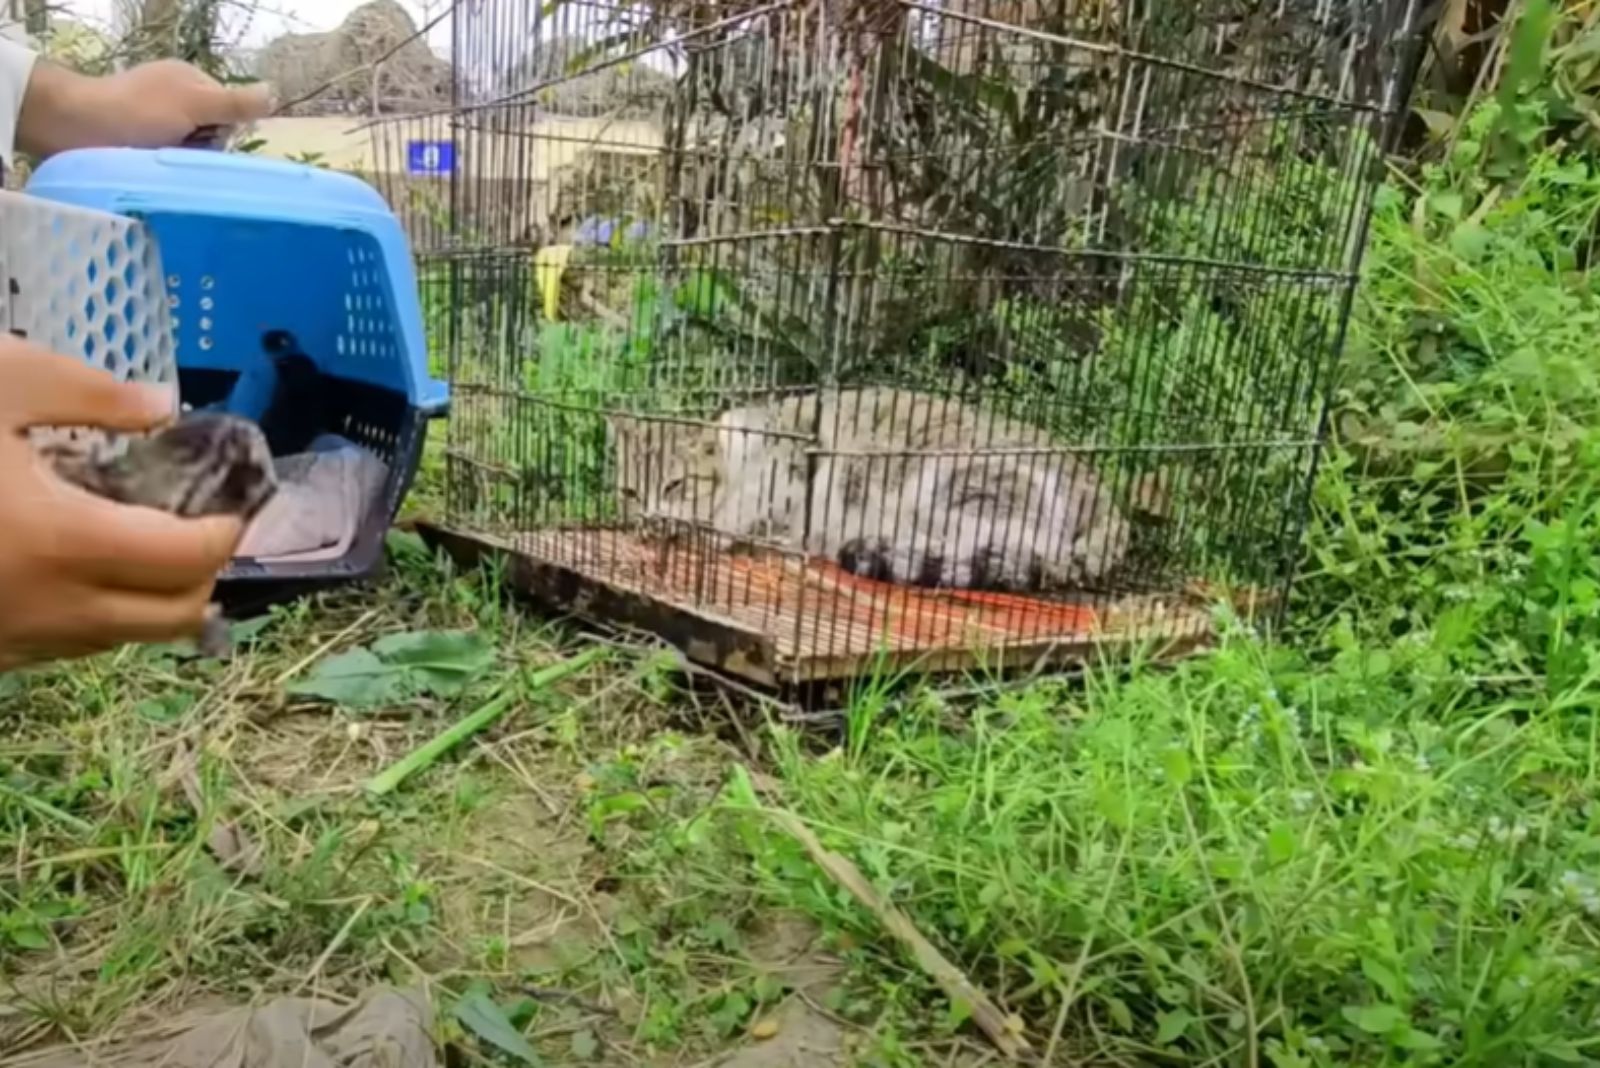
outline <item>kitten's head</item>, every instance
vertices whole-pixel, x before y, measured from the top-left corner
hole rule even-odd
[[[252,421],[221,413],[207,413],[187,416],[149,438],[133,442],[121,465],[124,477],[144,503],[159,505],[185,516],[231,514],[252,520],[275,494],[278,488],[273,461],[263,434]]]
[[[274,495],[278,487],[273,461],[262,433],[252,421],[221,413],[191,414],[147,437],[131,438],[122,454],[107,456],[48,446],[41,453],[64,480],[113,501],[158,509],[186,517],[232,514],[251,521]]]
[[[608,440],[616,457],[618,494],[624,520],[655,519],[709,522],[722,489],[722,470],[715,427],[651,420],[614,415],[607,419]]]

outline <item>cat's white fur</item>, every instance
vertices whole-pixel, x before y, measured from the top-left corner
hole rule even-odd
[[[906,390],[871,388],[796,395],[727,410],[712,425],[612,416],[610,425],[625,512],[705,524],[734,537],[771,539],[803,552],[831,557],[856,574],[929,586],[1029,589],[1057,588],[1094,583],[1118,566],[1127,552],[1128,525],[1083,456],[1065,452],[1041,429],[961,401]],[[811,442],[815,441],[815,477],[809,479]]]

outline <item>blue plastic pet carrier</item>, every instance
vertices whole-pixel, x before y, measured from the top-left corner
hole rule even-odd
[[[369,491],[364,500],[348,504],[353,531],[334,549],[242,554],[222,577],[223,592],[275,582],[295,586],[363,577],[381,562],[383,540],[418,469],[428,421],[447,412],[449,387],[429,374],[423,321],[409,245],[398,220],[375,189],[353,176],[287,162],[199,149],[91,149],[60,154],[38,168],[25,189],[33,197],[139,219],[157,247],[173,326],[180,395],[186,408],[220,408],[258,420],[280,460],[280,480],[293,479],[284,464],[342,447],[364,447]]]

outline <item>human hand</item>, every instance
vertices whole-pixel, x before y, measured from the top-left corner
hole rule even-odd
[[[18,146],[39,156],[48,156],[68,149],[109,146],[155,148],[180,145],[200,128],[233,126],[266,117],[272,109],[272,94],[266,85],[225,86],[190,64],[175,60],[157,60],[98,78],[85,77],[41,60],[37,64],[25,95],[17,132]]]
[[[265,84],[227,87],[192,65],[176,60],[155,60],[100,79],[103,99],[112,110],[116,141],[110,143],[132,147],[162,147],[178,145],[200,128],[212,126],[232,126],[266,117],[272,106],[271,93]]]
[[[170,640],[200,633],[217,576],[232,556],[244,530],[238,517],[177,518],[161,511],[113,503],[71,485],[56,476],[25,435],[34,426],[90,426],[134,432],[156,428],[172,415],[171,395],[162,389],[120,383],[104,372],[14,338],[0,337],[0,371],[7,383],[0,395],[0,671],[43,660],[85,656],[132,641]]]

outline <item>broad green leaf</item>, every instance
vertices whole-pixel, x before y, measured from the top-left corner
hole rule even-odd
[[[1430,195],[1427,199],[1428,207],[1436,213],[1450,220],[1456,220],[1460,218],[1464,207],[1462,194],[1454,192],[1441,192]]]
[[[391,635],[375,643],[371,650],[387,663],[406,668],[414,683],[437,696],[452,696],[458,694],[477,677],[494,665],[496,654],[494,647],[481,635],[471,632],[419,632]]]
[[[1158,1015],[1158,1029],[1156,1039],[1158,1045],[1167,1045],[1173,1043],[1184,1034],[1194,1019],[1193,1014],[1181,1008],[1163,1012]]]
[[[8,933],[11,941],[17,948],[36,951],[48,949],[51,943],[48,935],[42,926],[31,923],[22,923],[12,928]]]
[[[1267,852],[1269,860],[1274,864],[1284,863],[1296,853],[1297,841],[1293,828],[1287,823],[1280,822],[1272,827],[1267,840]]]
[[[1408,1026],[1397,1036],[1393,1039],[1394,1043],[1402,1048],[1420,1051],[1435,1051],[1445,1048],[1445,1043],[1434,1035]]]
[[[287,688],[289,693],[298,696],[315,698],[354,708],[371,708],[390,702],[400,695],[405,669],[385,663],[368,649],[358,648],[329,658],[316,665],[305,678]]]
[[[421,631],[390,635],[374,643],[371,650],[386,661],[398,664],[436,666],[457,670],[481,670],[493,662],[494,649],[479,633],[468,631]]]
[[[1491,237],[1489,231],[1481,225],[1469,222],[1457,226],[1451,235],[1450,242],[1453,251],[1464,260],[1474,262],[1481,260],[1488,252],[1491,246]]]
[[[1164,752],[1161,757],[1162,765],[1169,779],[1176,785],[1181,787],[1187,784],[1192,777],[1192,767],[1188,752],[1180,748],[1173,748]]]
[[[1572,1040],[1549,1038],[1536,1039],[1532,1044],[1534,1050],[1551,1059],[1566,1063],[1585,1063],[1584,1057],[1579,1047]]]
[[[236,645],[243,645],[253,640],[268,628],[274,620],[272,616],[264,614],[247,620],[242,620],[229,624],[229,640]]]
[[[160,724],[168,724],[178,721],[194,704],[196,699],[194,693],[179,691],[148,698],[135,705],[135,713],[147,721]]]
[[[679,307],[694,314],[709,318],[723,308],[740,303],[740,296],[735,283],[723,272],[708,268],[698,268],[674,292],[673,297]]]
[[[1126,792],[1109,786],[1104,786],[1096,790],[1095,803],[1099,814],[1114,826],[1120,829],[1128,829],[1132,824],[1132,812]]]
[[[1359,1006],[1346,1006],[1342,1011],[1345,1019],[1363,1031],[1375,1035],[1386,1035],[1407,1020],[1406,1014],[1395,1006],[1386,1004],[1374,1004]]]
[[[1513,28],[1501,90],[1503,103],[1509,104],[1525,89],[1538,83],[1543,76],[1544,51],[1557,21],[1557,10],[1550,0],[1525,0],[1521,14]]]
[[[1398,976],[1390,969],[1370,955],[1362,956],[1361,967],[1364,975],[1388,997],[1392,1000],[1398,1001],[1403,999],[1405,992]]]
[[[1431,136],[1442,139],[1456,127],[1457,117],[1447,112],[1422,108],[1414,108],[1414,114],[1424,122]]]
[[[609,820],[647,809],[650,803],[646,795],[636,792],[628,792],[607,796],[596,801],[590,806],[588,815],[592,833],[598,837],[603,835],[605,825]]]
[[[475,992],[464,997],[456,1004],[454,1012],[456,1018],[463,1027],[478,1038],[526,1064],[537,1065],[542,1062],[528,1040],[510,1023],[501,1007],[483,992]]]
[[[414,532],[393,530],[386,535],[385,546],[390,555],[397,559],[427,564],[431,559],[431,554],[425,541]]]

